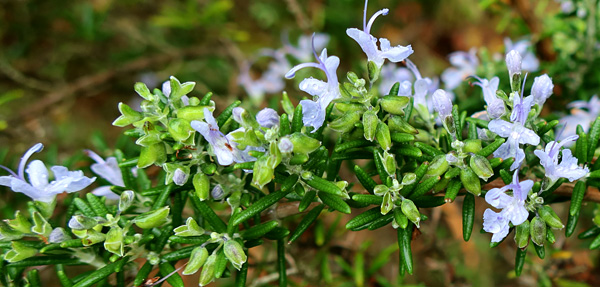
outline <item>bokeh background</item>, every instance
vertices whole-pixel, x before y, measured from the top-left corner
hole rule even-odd
[[[292,42],[302,35],[320,32],[330,35],[329,53],[341,57],[340,71],[354,71],[365,76],[365,56],[356,43],[344,34],[347,28],[362,27],[363,0],[118,0],[64,1],[0,0],[0,163],[14,167],[19,156],[34,143],[41,142],[47,146],[45,154],[52,161],[82,167],[90,164],[81,156],[83,148],[92,148],[104,152],[115,147],[132,147],[131,140],[121,135],[122,129],[110,125],[118,115],[117,102],[133,103],[138,99],[132,85],[140,80],[153,89],[173,75],[184,81],[196,81],[195,97],[212,90],[218,110],[235,100],[248,97],[236,81],[245,60],[253,58],[261,48],[278,48],[282,46],[282,35],[288,35]],[[416,273],[403,279],[397,277],[398,259],[395,231],[389,226],[376,231],[346,232],[343,226],[350,217],[326,216],[288,250],[293,283],[298,286],[357,286],[360,262],[368,269],[378,256],[391,260],[364,280],[364,286],[399,286],[400,282],[424,286],[600,286],[598,254],[585,249],[586,244],[557,232],[557,245],[547,248],[547,260],[538,260],[532,252],[521,278],[514,278],[514,243],[509,240],[494,249],[489,249],[489,235],[475,232],[468,243],[462,240],[461,201],[427,212],[430,219],[422,224],[420,237],[413,242]],[[532,1],[504,0],[371,0],[368,16],[385,6],[390,9],[389,15],[378,19],[372,29],[373,34],[390,39],[393,44],[412,45],[415,52],[410,58],[425,76],[435,77],[449,66],[447,54],[477,47],[486,72],[495,73],[494,59],[503,58],[505,38],[531,40],[536,54],[543,63],[539,72],[547,72],[555,81],[555,93],[544,115],[551,117],[550,110],[566,113],[565,104],[578,99],[586,100],[599,90],[600,74],[594,69],[598,63],[598,2],[593,0],[573,1],[574,10],[564,14],[564,4],[549,0]],[[12,214],[18,199],[6,189],[1,189],[3,219]],[[253,268],[254,286],[269,286],[270,267],[260,265]],[[274,258],[274,244],[251,250],[251,258]],[[480,91],[465,82],[457,94],[457,98],[480,97]],[[295,103],[305,95],[298,91],[295,81],[288,81],[286,89]],[[481,215],[486,206],[482,200],[478,204],[476,229],[481,228]],[[268,64],[259,61],[252,71],[258,75]],[[265,99],[264,106],[281,96],[277,94]],[[584,218],[578,228],[583,229],[592,223]],[[187,284],[194,287],[198,280],[193,278]],[[284,219],[293,225],[297,218]],[[566,219],[565,205],[560,216]]]

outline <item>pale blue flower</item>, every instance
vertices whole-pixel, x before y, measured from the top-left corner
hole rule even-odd
[[[461,84],[464,80],[470,76],[475,74],[478,66],[479,66],[479,61],[476,55],[476,49],[472,48],[469,52],[460,51],[454,52],[449,55],[449,61],[452,66],[443,71],[441,75],[442,82],[444,82],[446,90],[453,90]]]
[[[30,163],[25,171],[25,167],[28,160],[34,153],[39,152],[43,149],[43,145],[39,143],[29,149],[23,156],[20,161],[17,174],[2,165],[0,167],[8,171],[11,175],[7,176],[0,176],[0,185],[9,186],[13,191],[22,193],[34,200],[48,203],[53,201],[57,194],[65,192],[71,193],[81,190],[85,188],[95,181],[96,178],[89,178],[85,176],[82,171],[69,171],[65,166],[54,166],[50,168],[56,180],[49,182],[49,174],[48,170],[43,162],[39,160],[35,160]],[[27,171],[29,182],[25,179],[25,173]]]
[[[246,91],[251,99],[257,102],[261,101],[266,94],[272,94],[280,92],[285,88],[285,83],[283,77],[290,67],[283,51],[270,49],[263,49],[258,54],[257,58],[262,57],[269,57],[273,59],[269,64],[266,70],[256,79],[251,76],[251,68],[255,61],[247,61],[243,63],[241,72],[238,78],[238,82]]]
[[[483,94],[484,100],[487,105],[487,114],[492,118],[498,118],[505,114],[505,108],[504,101],[496,96],[496,93],[498,89],[499,82],[499,78],[495,77],[490,80],[473,76],[473,77],[479,81],[474,83],[473,84],[481,87]]]
[[[370,19],[367,24],[367,8],[368,0],[366,0],[365,5],[363,19],[363,30],[352,28],[347,29],[347,35],[356,41],[360,46],[367,56],[369,61],[374,62],[380,69],[383,64],[385,59],[387,59],[392,62],[400,62],[404,60],[414,52],[411,46],[412,45],[391,47],[390,41],[384,37],[379,39],[381,50],[377,46],[377,38],[371,35],[370,32],[371,27],[376,18],[381,15],[387,15],[390,9],[383,9],[375,13]]]
[[[577,125],[581,125],[584,131],[587,132],[591,124],[600,114],[600,98],[596,95],[594,95],[589,102],[585,101],[575,101],[567,105],[568,108],[571,108],[570,115],[560,118],[560,125],[563,130],[557,137],[558,141],[576,134],[576,129]],[[569,144],[564,145],[569,147]]]
[[[289,138],[288,137],[284,137],[282,138],[281,138],[278,144],[278,146],[279,150],[283,153],[289,153],[293,151],[293,144]]]
[[[314,128],[312,132],[314,132],[322,126],[325,119],[325,113],[328,106],[332,101],[340,97],[339,83],[336,72],[339,65],[339,58],[335,56],[328,57],[326,48],[322,50],[321,56],[317,56],[316,52],[313,48],[313,53],[318,63],[306,63],[300,64],[292,68],[285,76],[289,79],[294,77],[296,72],[302,68],[311,67],[318,68],[325,72],[327,78],[327,82],[322,81],[311,77],[305,79],[300,83],[299,88],[303,91],[315,97],[317,101],[304,100],[300,101],[303,111],[303,122],[305,126],[310,126]]]
[[[543,75],[536,77],[534,81],[533,85],[531,89],[534,100],[534,104],[539,104],[537,105],[542,106],[545,102],[552,94],[554,86],[550,77],[546,74]]]
[[[585,176],[589,171],[588,167],[583,168],[578,165],[578,159],[573,156],[571,150],[567,149],[562,149],[562,157],[559,165],[559,153],[563,145],[574,142],[578,139],[578,135],[573,135],[558,142],[552,141],[547,144],[544,150],[535,150],[534,153],[540,159],[540,163],[544,168],[546,177],[549,177],[551,184],[560,178],[567,178],[571,182]]]
[[[531,72],[536,72],[539,68],[539,61],[536,57],[532,50],[532,44],[530,40],[524,39],[518,41],[513,43],[510,38],[504,38],[505,47],[506,51],[516,50],[522,57],[521,66],[524,71]]]
[[[105,160],[94,152],[90,150],[85,150],[85,153],[92,159],[97,162],[90,167],[93,172],[106,180],[112,185],[121,187],[125,187],[122,174],[117,161],[115,157],[109,157]],[[108,199],[117,200],[121,197],[110,190],[111,186],[102,186],[93,190],[92,193],[97,196],[104,196]]]
[[[400,82],[399,96],[412,96],[412,81],[414,81],[414,77],[409,69],[402,67],[398,67],[392,63],[388,63],[383,65],[381,69],[380,76],[381,82],[379,87],[379,91],[381,95],[387,95],[392,87],[396,82]]]
[[[234,161],[234,154],[237,150],[232,145],[222,132],[220,132],[219,127],[211,112],[208,108],[204,109],[205,122],[195,120],[190,123],[191,127],[200,133],[211,146],[214,153],[220,165],[231,165]]]
[[[526,180],[519,183],[518,170],[513,173],[513,179],[512,183],[501,188],[495,188],[488,191],[485,196],[485,200],[494,207],[503,210],[497,213],[488,208],[484,213],[484,220],[483,227],[486,232],[493,233],[491,242],[500,242],[508,234],[509,228],[509,222],[516,226],[521,224],[528,218],[529,213],[525,205],[525,201],[534,184],[532,180]],[[508,189],[512,190],[512,194],[507,194]]]
[[[508,140],[500,146],[494,153],[494,157],[505,159],[513,157],[516,159],[509,170],[514,170],[518,168],[525,157],[524,151],[520,148],[519,144],[526,144],[535,145],[539,144],[540,138],[536,133],[524,126],[532,104],[533,99],[531,96],[524,98],[515,95],[513,103],[513,110],[510,118],[513,123],[500,119],[491,120],[488,126],[489,130]]]
[[[520,75],[522,71],[522,58],[519,52],[515,50],[510,50],[506,55],[505,60],[509,73],[509,79],[512,81],[514,75]]]

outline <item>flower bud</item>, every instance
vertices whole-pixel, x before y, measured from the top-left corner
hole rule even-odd
[[[395,175],[396,169],[396,162],[394,156],[386,151],[384,151],[382,157],[382,163],[383,161],[384,168],[389,175]]]
[[[163,142],[157,143],[142,147],[141,150],[137,166],[139,168],[144,168],[156,163],[157,164],[163,164],[166,160],[166,152],[165,147]]]
[[[552,79],[546,74],[535,78],[532,88],[532,94],[534,99],[534,103],[539,105],[543,105],[547,99],[551,96],[553,90],[554,84],[553,86]]]
[[[242,122],[241,113],[246,110],[240,107],[234,107],[232,111],[232,117],[237,123],[241,124]]]
[[[157,227],[167,222],[170,210],[169,206],[164,206],[164,207],[144,213],[134,218],[134,223],[139,227],[144,229],[148,229],[152,228]]]
[[[387,193],[388,193],[389,189],[386,185],[376,185],[374,189],[374,194],[378,196],[382,196]]]
[[[202,201],[207,200],[209,197],[210,182],[208,176],[202,172],[199,172],[194,175],[192,181],[195,191],[196,197],[197,195],[201,202]]]
[[[284,137],[282,138],[281,138],[278,144],[278,147],[281,153],[289,154],[290,153],[293,151],[294,146],[290,139],[288,137]]]
[[[536,216],[531,220],[530,229],[530,233],[532,240],[535,244],[539,246],[543,246],[547,233],[546,226],[546,222],[538,216]]]
[[[190,258],[186,267],[182,273],[184,275],[190,275],[195,273],[204,265],[207,260],[208,256],[208,249],[207,251],[206,247],[203,247],[199,246],[201,247],[196,247],[192,252],[190,256]]]
[[[375,82],[379,78],[380,72],[380,68],[376,63],[372,61],[368,61],[367,65],[368,75],[369,79],[371,83]]]
[[[203,268],[200,274],[199,285],[199,286],[203,286],[207,285],[214,280],[215,266],[217,256],[215,252],[208,257],[206,261],[203,265]]]
[[[468,168],[462,168],[460,172],[460,176],[461,182],[462,182],[465,189],[472,194],[478,197],[481,193],[481,187],[479,178],[471,169],[471,168],[466,167]]]
[[[400,96],[388,95],[380,99],[380,104],[382,108],[382,109],[391,114],[398,115],[404,115],[404,109],[408,104],[410,100],[409,98],[404,96]]]
[[[476,154],[472,154],[470,161],[470,166],[477,176],[482,179],[487,181],[487,179],[491,177],[494,173],[490,163],[487,158],[484,157]]]
[[[125,190],[125,191],[121,193],[119,200],[118,207],[119,211],[124,211],[131,206],[135,196],[134,192],[130,190]]]
[[[564,226],[557,214],[556,214],[550,206],[546,205],[542,206],[537,210],[539,215],[544,221],[546,224],[552,228],[556,229],[560,229],[564,228]]]
[[[355,124],[359,122],[360,120],[360,114],[355,112],[346,112],[340,117],[336,119],[329,123],[329,127],[334,130],[341,133],[350,131],[354,128]]]
[[[176,118],[170,120],[168,126],[168,130],[169,134],[173,137],[174,140],[182,142],[186,140],[190,137],[191,134],[195,131],[191,128],[190,121],[183,119]]]
[[[398,96],[410,97],[412,94],[412,83],[409,81],[406,80],[401,83],[400,83]]]
[[[376,138],[375,137],[379,120],[375,111],[373,110],[369,110],[365,112],[364,111],[362,118],[362,119],[364,134],[365,139],[372,141]]]
[[[252,177],[252,183],[260,188],[261,188],[272,180],[274,176],[274,169],[269,164],[269,156],[262,156],[257,159],[254,166]],[[295,149],[296,148],[297,144],[294,144]]]
[[[475,153],[479,152],[482,148],[482,143],[480,139],[468,139],[464,141],[463,152],[468,153]]]
[[[77,230],[84,230],[91,229],[97,225],[98,225],[98,221],[92,218],[87,217],[82,215],[75,215],[69,220],[68,224],[69,228]]]
[[[11,263],[16,262],[35,256],[37,253],[37,249],[28,246],[18,241],[12,241],[11,244],[12,249],[7,252],[4,257],[4,261],[5,260]]]
[[[265,108],[259,112],[256,116],[256,119],[259,125],[266,128],[270,128],[275,126],[279,126],[279,116],[275,110],[270,108]]]
[[[445,91],[441,89],[438,89],[433,93],[432,98],[434,108],[438,113],[441,119],[444,119],[452,115],[452,103],[450,99]]]
[[[220,184],[218,184],[214,186],[214,187],[211,191],[211,197],[216,200],[220,200],[224,198],[225,196],[226,195],[224,190]]]
[[[400,132],[415,135],[419,133],[418,130],[409,124],[401,117],[392,115],[393,116],[390,116],[387,123],[390,130],[390,131],[395,132]]]
[[[181,168],[177,168],[173,174],[173,182],[177,185],[182,186],[186,183],[187,183],[189,176],[189,171],[185,171]]]
[[[60,243],[67,240],[72,239],[62,227],[57,227],[51,232],[49,237],[48,240],[51,243]]]
[[[445,155],[437,155],[431,162],[426,172],[426,175],[430,177],[436,177],[440,176],[445,173],[448,169],[449,168],[449,164],[447,160]]]
[[[105,241],[106,237],[106,235],[93,229],[89,229],[91,230],[83,231],[85,234],[82,238],[82,242],[84,246],[89,246]]]
[[[528,220],[525,220],[523,223],[515,227],[515,241],[518,248],[526,248],[529,242],[530,230],[530,224]]]
[[[403,175],[402,183],[400,184],[405,185],[409,185],[415,182],[417,177],[415,173],[407,173]]]
[[[391,139],[389,128],[384,122],[379,121],[377,128],[376,134],[376,138],[378,142],[383,149],[384,151],[388,151],[391,147],[392,144]],[[395,171],[395,168],[394,170],[391,171]],[[392,174],[394,173],[389,173]]]
[[[395,206],[392,198],[392,194],[389,192],[388,192],[384,194],[381,206],[381,214],[384,215],[385,215],[391,211],[394,207]]]
[[[123,256],[124,254],[123,231],[123,229],[118,226],[113,226],[106,235],[106,239],[104,243],[104,248],[110,252],[119,256]]]
[[[195,220],[191,217],[190,217],[186,219],[186,224],[178,227],[173,230],[176,236],[199,236],[204,234],[204,229],[199,226]]]
[[[522,58],[520,54],[516,50],[512,50],[507,54],[505,59],[506,63],[509,73],[509,77],[511,85],[511,90],[514,92],[520,90],[521,72],[522,66]]]
[[[237,270],[240,270],[242,266],[246,261],[247,257],[243,249],[241,244],[235,240],[227,240],[224,245],[224,249],[223,250],[227,258],[233,265]]]
[[[401,205],[401,209],[405,216],[419,228],[420,216],[418,209],[412,200],[408,199],[403,199]]]
[[[300,133],[294,133],[290,136],[290,140],[293,145],[293,149],[294,153],[308,154],[314,151],[321,146],[321,142],[304,134]]]

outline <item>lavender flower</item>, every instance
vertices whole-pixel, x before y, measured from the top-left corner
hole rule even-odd
[[[69,171],[65,166],[54,166],[50,168],[56,179],[50,183],[48,179],[49,175],[48,170],[43,162],[39,160],[32,161],[28,166],[26,172],[25,166],[28,160],[34,153],[39,152],[43,149],[43,146],[40,142],[29,149],[23,156],[20,161],[17,174],[2,165],[0,167],[8,171],[11,175],[7,176],[0,176],[0,185],[9,186],[13,191],[23,193],[34,200],[48,203],[53,201],[56,195],[66,191],[69,193],[75,192],[85,188],[95,181],[96,178],[89,178],[85,176],[82,171]],[[28,174],[29,182],[25,179],[25,172]]]
[[[124,187],[124,183],[121,171],[118,165],[118,163],[115,157],[109,157],[105,160],[94,152],[90,150],[85,150],[85,153],[97,163],[92,164],[90,168],[96,174],[107,180],[110,183],[115,186]],[[121,197],[110,190],[110,186],[102,186],[93,190],[92,193],[97,196],[104,196],[108,199],[117,200]]]
[[[231,165],[234,161],[234,153],[238,150],[233,147],[228,139],[220,131],[217,123],[211,112],[208,108],[204,109],[205,122],[195,120],[190,123],[191,127],[200,133],[211,146],[216,157],[220,165]]]
[[[445,91],[441,89],[438,89],[433,93],[432,98],[434,108],[438,113],[440,117],[442,120],[452,115],[452,103],[450,99],[447,95]]]
[[[286,37],[284,39],[284,51],[299,61],[305,62],[310,60],[312,56],[311,50],[312,40],[312,36],[302,35],[298,39],[297,46],[292,45]],[[330,39],[329,35],[321,33],[314,33],[314,45],[316,50],[321,50],[325,48]]]
[[[545,102],[552,94],[554,86],[550,77],[546,74],[535,78],[532,88],[532,95],[534,98],[534,104],[539,104],[537,105],[542,106]]]
[[[505,114],[505,108],[504,101],[496,96],[496,93],[498,89],[499,82],[499,78],[495,77],[490,80],[480,78],[476,76],[472,76],[480,82],[474,82],[474,85],[480,86],[482,90],[484,99],[487,105],[487,112],[490,118],[498,118]]]
[[[367,24],[367,8],[368,0],[366,0],[365,4],[363,20],[363,30],[352,28],[347,29],[347,35],[356,41],[361,47],[367,56],[368,60],[374,62],[379,69],[383,65],[385,58],[393,62],[399,62],[404,60],[414,52],[411,46],[401,46],[391,47],[389,39],[383,38],[379,39],[381,50],[377,47],[377,38],[376,38],[370,34],[370,30],[373,23],[376,18],[381,15],[387,15],[390,9],[383,9],[375,13],[370,19]]]
[[[509,72],[509,76],[511,80],[511,82],[514,77],[514,75],[520,75],[522,70],[522,58],[518,51],[514,50],[510,50],[506,55],[505,61]]]
[[[453,90],[460,85],[460,83],[470,76],[475,74],[476,70],[479,65],[479,61],[476,55],[476,49],[472,48],[469,52],[460,51],[454,52],[449,55],[449,61],[452,66],[448,68],[442,73],[441,78],[445,85],[445,88],[449,90]]]
[[[588,167],[583,168],[579,166],[577,158],[573,157],[571,150],[567,149],[562,149],[562,158],[560,164],[558,158],[561,147],[567,143],[575,142],[579,137],[575,135],[564,139],[559,142],[552,141],[547,144],[544,150],[535,150],[534,153],[540,159],[540,163],[545,169],[545,175],[549,178],[551,183],[553,183],[560,178],[568,178],[570,182],[572,182],[586,175],[589,171]]]
[[[532,44],[530,40],[524,39],[518,41],[513,43],[510,38],[504,38],[505,47],[506,51],[516,50],[522,57],[522,66],[521,64],[522,69],[528,72],[536,72],[539,68],[539,61],[531,50]]]
[[[528,217],[529,213],[525,206],[525,201],[534,184],[532,180],[527,180],[519,182],[518,174],[518,170],[513,173],[513,179],[512,183],[501,188],[494,188],[487,192],[484,200],[494,207],[502,210],[498,213],[490,209],[486,209],[484,213],[484,220],[483,227],[486,232],[493,233],[491,242],[499,242],[509,233],[509,221],[515,226],[522,224]],[[506,193],[508,189],[512,190],[512,196]]]
[[[256,116],[256,119],[258,123],[262,126],[266,128],[270,128],[274,126],[279,126],[279,116],[275,110],[270,108],[265,108],[259,112]]]
[[[270,94],[277,93],[283,90],[285,86],[283,79],[283,77],[290,66],[283,51],[268,49],[264,49],[259,52],[258,57],[269,57],[274,59],[268,66],[267,70],[257,79],[254,79],[250,74],[253,61],[248,61],[244,63],[240,74],[238,77],[238,82],[246,91],[251,99],[257,102],[261,101],[263,99],[265,94]]]
[[[539,144],[540,138],[536,133],[524,126],[532,104],[533,99],[531,96],[524,98],[515,95],[513,103],[513,110],[510,118],[512,122],[508,122],[501,119],[495,119],[489,122],[488,129],[491,131],[502,137],[507,138],[507,141],[500,146],[494,153],[494,157],[499,157],[503,159],[514,157],[515,161],[511,166],[510,170],[514,170],[518,168],[525,157],[524,151],[520,148],[519,144],[526,144],[535,145]]]
[[[299,88],[313,96],[317,97],[316,101],[305,100],[299,101],[303,109],[303,121],[304,125],[314,127],[313,133],[322,126],[325,119],[325,114],[327,106],[335,99],[340,98],[339,84],[336,73],[339,63],[339,58],[335,56],[328,57],[326,48],[324,48],[319,58],[317,55],[313,45],[313,53],[318,63],[306,63],[300,64],[292,68],[285,76],[289,79],[294,77],[296,72],[302,68],[311,67],[318,68],[325,72],[328,81],[326,82],[312,78],[305,79],[300,83]]]

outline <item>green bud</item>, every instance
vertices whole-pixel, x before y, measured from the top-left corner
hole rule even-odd
[[[12,228],[5,222],[4,221],[0,221],[0,240],[5,240],[7,241],[12,240],[16,240],[21,238],[26,234]],[[26,232],[30,234],[30,231]]]
[[[372,61],[368,61],[367,65],[368,75],[370,82],[373,83],[379,78],[380,70],[380,68]]]
[[[227,258],[233,265],[237,270],[240,270],[243,264],[247,261],[247,257],[243,249],[241,244],[235,240],[227,240],[224,245],[224,253]]]
[[[479,152],[482,148],[482,143],[480,139],[468,139],[463,141],[464,145],[463,148],[463,152],[468,153],[475,153]]]
[[[412,200],[408,199],[404,199],[401,204],[401,209],[405,216],[419,228],[419,223],[421,218],[418,209]]]
[[[438,155],[431,161],[429,166],[426,172],[426,175],[430,177],[436,177],[440,176],[445,173],[448,169],[449,168],[449,164],[446,159],[446,155]]]
[[[418,130],[405,121],[404,121],[403,117],[391,115],[393,116],[390,116],[387,123],[390,130],[390,131],[395,132],[400,132],[414,135],[419,133]]]
[[[173,138],[174,140],[182,142],[188,139],[190,136],[194,131],[191,127],[189,120],[175,118],[170,120],[168,126],[168,131]]]
[[[85,236],[82,237],[82,242],[84,246],[89,246],[105,241],[106,237],[106,235],[100,232],[93,229],[90,229],[82,232],[85,232]]]
[[[391,147],[392,144],[391,139],[389,128],[386,124],[380,121],[377,127],[376,137],[378,142],[383,149],[383,150],[388,151]]]
[[[209,197],[210,188],[210,184],[208,176],[202,172],[197,172],[193,177],[192,181],[195,191],[196,196],[202,201],[207,200]]]
[[[41,235],[47,238],[50,234],[52,231],[52,227],[42,215],[42,214],[37,211],[33,213],[33,221],[34,223],[30,231],[36,234]]]
[[[388,192],[384,194],[383,199],[381,206],[381,214],[385,215],[386,214],[390,212],[394,207],[393,198],[392,200],[391,194],[392,193]]]
[[[274,169],[280,164],[282,159],[282,155],[279,149],[276,141],[272,141],[269,146],[269,155],[267,163],[270,168]]]
[[[186,267],[182,273],[184,275],[190,275],[195,273],[204,265],[207,260],[208,256],[208,250],[204,247],[199,246],[201,247],[196,247],[192,252],[190,258]]]
[[[532,241],[539,246],[543,246],[547,233],[546,228],[546,222],[538,216],[536,216],[531,220],[530,229],[530,233]]]
[[[383,109],[387,112],[391,114],[398,115],[404,115],[404,109],[408,104],[410,101],[409,97],[391,95],[387,95],[380,99],[380,104]]]
[[[469,192],[478,197],[481,193],[481,187],[480,183],[479,178],[471,169],[472,168],[463,168],[460,172],[460,178],[464,188]]]
[[[515,227],[515,241],[518,248],[526,248],[529,242],[530,230],[530,224],[528,220],[525,220],[523,223]]]
[[[212,112],[216,108],[209,106],[194,106],[190,105],[181,108],[177,110],[177,118],[179,119],[188,120],[186,121],[190,122],[193,120],[202,120],[205,118],[204,114],[204,110],[205,108]]]
[[[147,87],[145,83],[140,82],[136,82],[134,86],[134,89],[138,95],[139,95],[146,100],[151,101],[155,100],[155,97],[150,91]]]
[[[252,176],[252,183],[260,188],[261,188],[272,180],[274,176],[274,169],[270,165],[269,156],[265,156],[259,157],[255,163]]]
[[[546,223],[546,224],[552,228],[556,229],[560,229],[564,228],[564,226],[561,221],[557,214],[556,214],[550,206],[546,205],[541,207],[537,210],[539,215]]]
[[[118,210],[122,212],[123,211],[130,207],[135,197],[135,195],[133,191],[129,190],[125,190],[120,196],[118,206]]]
[[[124,255],[123,230],[120,226],[113,226],[106,235],[106,238],[104,244],[104,248],[110,252],[117,255],[121,257]]]
[[[365,139],[372,141],[376,138],[375,137],[379,121],[379,119],[377,116],[376,112],[373,110],[368,110],[363,114],[362,119],[364,134]]]
[[[281,105],[286,113],[287,113],[290,121],[291,122],[293,118],[294,112],[294,106],[290,99],[289,98],[288,93],[284,91],[282,96]]]
[[[139,168],[144,168],[156,163],[160,165],[166,161],[167,157],[164,143],[157,143],[148,146],[142,147],[141,150],[137,166]]]
[[[455,134],[456,130],[456,128],[454,118],[452,115],[449,115],[442,119],[443,124],[446,128],[449,134]]]
[[[37,249],[33,248],[34,247],[29,247],[24,244],[19,242],[20,241],[12,241],[11,244],[12,249],[7,252],[4,257],[4,261],[5,260],[11,263],[16,262],[35,256],[37,253]]]
[[[118,104],[118,108],[121,114],[112,124],[112,125],[120,127],[124,127],[131,124],[135,122],[137,122],[143,119],[143,115],[139,112],[134,110],[131,107],[121,102]]]
[[[362,80],[363,83],[361,84],[363,85],[365,84],[363,79],[361,79],[356,75],[356,73],[350,71],[350,72],[347,73],[347,79],[352,83],[356,85],[356,84],[360,84],[360,81]]]
[[[200,274],[199,285],[199,286],[203,286],[207,285],[214,280],[215,266],[216,261],[217,257],[216,253],[212,253],[207,259],[203,266],[203,268]]]
[[[385,150],[381,156],[384,167],[387,173],[391,175],[395,175],[396,169],[396,162],[394,156],[386,151]]]
[[[98,221],[96,219],[92,218],[82,215],[75,215],[69,220],[68,224],[69,228],[76,230],[84,230],[91,229],[98,225]]]
[[[341,133],[350,131],[354,128],[355,124],[359,122],[360,120],[360,114],[355,112],[347,112],[340,117],[336,119],[329,123],[329,127],[334,130]]]
[[[389,189],[386,185],[376,185],[374,189],[374,194],[378,196],[382,196],[387,193],[388,193]]]
[[[164,207],[154,210],[141,214],[134,218],[134,223],[139,227],[144,229],[148,229],[160,226],[167,222],[170,210],[169,206],[164,206]]]
[[[13,229],[20,232],[25,233],[29,233],[31,232],[32,224],[23,216],[21,214],[19,210],[18,209],[15,213],[15,217],[14,219],[6,220],[6,223]]]
[[[321,142],[304,134],[296,132],[298,133],[294,133],[290,136],[290,140],[293,145],[293,149],[294,153],[307,154],[311,153],[321,146]]]
[[[480,178],[487,181],[494,173],[490,163],[485,157],[475,154],[473,154],[470,159],[470,166],[473,171]]]
[[[204,234],[204,229],[199,226],[198,224],[192,217],[188,217],[186,221],[186,224],[178,227],[174,229],[174,231],[175,235],[180,236],[199,236]]]

